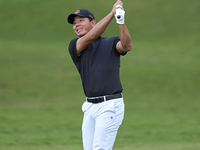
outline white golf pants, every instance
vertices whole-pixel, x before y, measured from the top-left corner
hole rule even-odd
[[[124,103],[123,98],[116,98],[118,99],[114,99],[107,101],[95,104],[87,102],[87,101],[83,103],[82,108],[82,110],[84,113],[82,128],[82,134],[83,144],[84,150],[112,150],[116,137],[118,129],[122,122],[124,117]]]

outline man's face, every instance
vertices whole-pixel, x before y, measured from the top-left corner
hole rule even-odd
[[[95,24],[95,23],[94,19],[93,21],[91,21],[87,18],[79,17],[81,16],[76,16],[74,19],[73,25],[73,29],[76,35],[80,37],[84,36],[86,34],[92,29]]]

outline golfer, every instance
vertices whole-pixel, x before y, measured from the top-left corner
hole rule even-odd
[[[112,150],[117,133],[118,129],[122,122],[124,117],[124,103],[122,93],[122,86],[120,80],[119,74],[120,62],[120,56],[126,55],[132,48],[131,38],[128,30],[124,22],[125,21],[124,17],[125,13],[122,1],[118,0],[114,5],[110,13],[100,21],[96,24],[94,15],[89,11],[85,9],[78,9],[75,13],[68,16],[68,22],[73,25],[73,29],[75,33],[79,38],[76,38],[71,41],[69,45],[69,52],[74,63],[81,77],[82,81],[82,85],[86,96],[86,100],[82,106],[82,111],[84,112],[84,116],[82,126],[82,137],[84,150]],[[101,36],[113,18],[115,18],[119,28],[120,37],[115,37],[105,38]]]

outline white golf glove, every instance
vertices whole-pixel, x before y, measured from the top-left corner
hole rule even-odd
[[[117,9],[116,11],[115,18],[117,23],[120,24],[124,24],[125,16],[125,11],[123,10],[118,7],[122,7],[121,8],[123,7],[119,5],[115,6],[120,9]]]

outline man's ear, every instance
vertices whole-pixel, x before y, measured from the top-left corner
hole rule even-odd
[[[93,26],[97,25],[96,24],[96,21],[94,19],[91,21]]]

